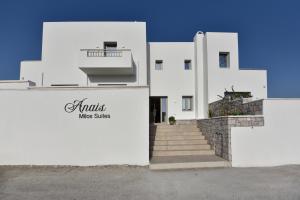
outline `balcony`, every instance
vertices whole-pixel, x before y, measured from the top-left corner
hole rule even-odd
[[[101,49],[81,49],[79,53],[79,58],[78,60],[79,68],[88,75],[129,75],[134,73],[133,61],[132,57],[131,50],[127,49],[113,49],[109,50]]]

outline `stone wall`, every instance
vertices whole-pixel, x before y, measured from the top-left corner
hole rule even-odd
[[[198,120],[198,126],[208,141],[215,151],[216,155],[221,157],[227,160],[231,161],[231,127],[243,127],[260,126],[264,126],[264,120],[263,116],[224,116],[222,117],[217,117],[206,119]]]
[[[234,99],[236,100],[223,99],[209,104],[209,108],[210,116],[213,117],[223,116],[232,115],[262,115],[263,113],[263,100],[250,101],[252,100],[247,98],[245,99]]]

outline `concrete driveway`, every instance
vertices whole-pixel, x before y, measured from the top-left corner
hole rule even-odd
[[[251,200],[256,199],[295,199],[300,200],[300,166],[287,166],[267,168],[230,168],[208,169],[186,170],[160,171],[151,171],[147,168],[139,167],[120,167],[113,166],[109,167],[41,167],[0,167],[0,200],[14,199],[23,200],[48,200],[61,199],[68,200],[113,199],[144,200],[167,199],[171,200],[210,199],[214,200],[221,199],[226,199],[230,200],[237,199],[247,199]]]

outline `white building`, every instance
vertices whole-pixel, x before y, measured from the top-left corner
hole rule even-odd
[[[146,42],[146,22],[46,22],[43,26],[42,56],[40,61],[21,61],[20,81],[0,81],[1,110],[0,121],[0,165],[78,165],[82,166],[122,164],[137,165],[147,165],[151,162],[150,167],[154,169],[211,166],[270,166],[288,164],[300,164],[300,146],[296,144],[300,140],[299,125],[300,100],[294,99],[267,99],[267,72],[263,70],[247,70],[239,68],[238,45],[238,34],[234,33],[197,32],[191,42]],[[228,98],[222,98],[225,92],[236,95],[238,91],[253,97],[249,100],[241,98],[227,102]],[[168,119],[173,115],[177,121],[175,126],[168,125]],[[188,165],[182,162],[182,156],[189,156],[183,159]]]
[[[225,89],[230,90],[233,86],[236,91],[251,92],[255,99],[267,98],[267,73],[263,70],[240,70],[238,58],[238,33],[227,33],[197,32],[191,42],[146,42],[146,22],[46,22],[43,28],[43,38],[42,57],[41,61],[25,61],[21,63],[20,79],[33,81],[38,86],[94,86],[113,85],[136,86],[150,86],[150,113],[153,113],[153,107],[157,111],[156,122],[166,121],[168,116],[173,116],[177,119],[200,119],[208,116],[208,103],[221,99],[217,95],[223,95]]]

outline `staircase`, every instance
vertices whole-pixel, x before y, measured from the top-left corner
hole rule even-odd
[[[160,124],[150,125],[150,169],[180,169],[193,168],[216,167],[225,167],[230,166],[229,162],[219,157],[215,156],[215,152],[211,148],[208,142],[202,134],[197,126],[196,121],[186,124],[172,125],[164,124]]]

